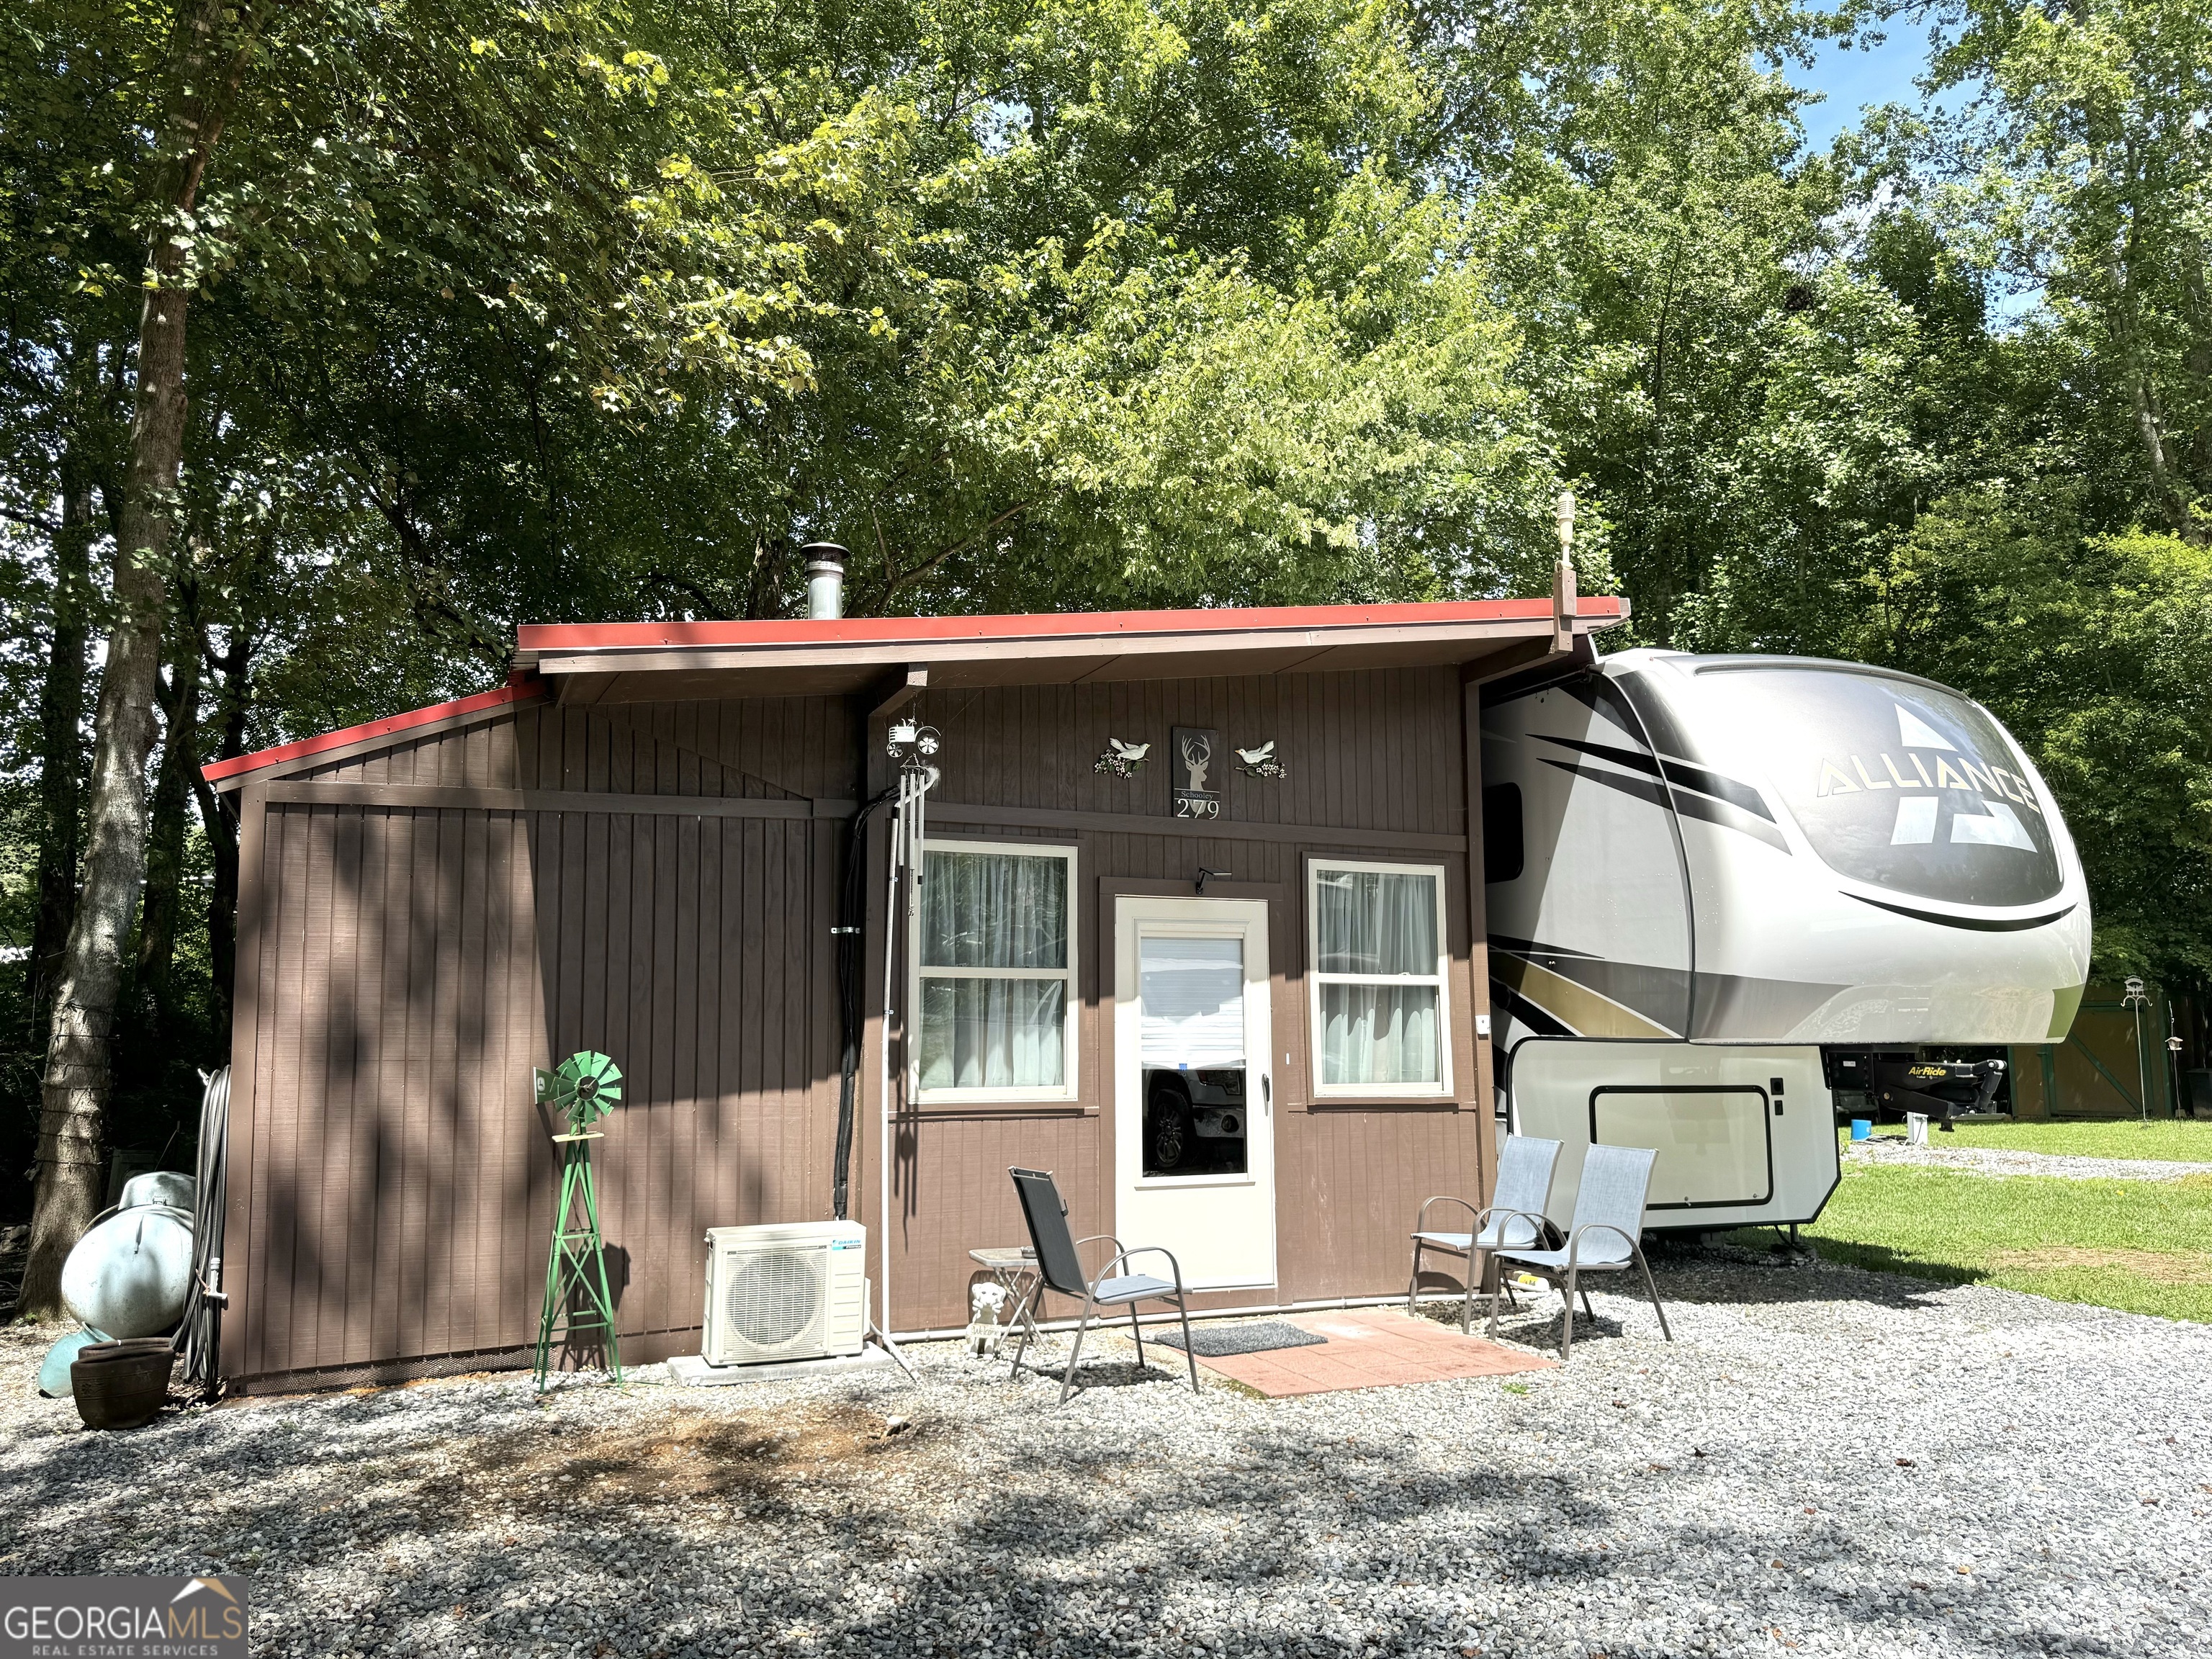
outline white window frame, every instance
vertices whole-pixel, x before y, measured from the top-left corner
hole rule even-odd
[[[910,883],[907,916],[908,952],[907,1089],[916,1106],[1078,1101],[1081,1088],[1078,1041],[1079,915],[1076,846],[1020,841],[979,840],[925,836],[915,878]],[[930,854],[941,852],[1058,859],[1064,863],[1067,934],[1064,968],[1060,970],[927,968],[921,962],[921,886]],[[1063,1084],[1054,1086],[1022,1085],[970,1088],[923,1088],[920,1080],[923,1011],[921,985],[924,978],[1063,980],[1066,987],[1063,1000]]]
[[[1451,1097],[1454,1036],[1449,993],[1450,960],[1446,919],[1446,876],[1444,866],[1316,857],[1309,859],[1306,872],[1309,1032],[1313,1095],[1316,1099],[1389,1099]],[[1438,956],[1433,975],[1353,974],[1321,971],[1318,888],[1323,874],[1334,872],[1428,876],[1434,886]],[[1436,1081],[1370,1084],[1326,1084],[1322,988],[1323,984],[1433,985],[1437,997],[1439,1078]]]

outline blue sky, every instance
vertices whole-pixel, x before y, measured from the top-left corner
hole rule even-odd
[[[1844,128],[1857,125],[1865,106],[1887,103],[1917,104],[1920,95],[1912,81],[1924,66],[1929,49],[1929,29],[1924,21],[1908,19],[1893,23],[1881,44],[1850,51],[1833,42],[1825,43],[1809,67],[1787,65],[1787,76],[1794,84],[1826,94],[1825,101],[1802,111],[1809,152],[1823,152]],[[2000,283],[1991,289],[1992,324],[2001,327],[2018,323],[2041,301],[2040,289],[2010,289]],[[1960,108],[1964,95],[1955,88],[1941,100],[1945,108]]]
[[[1787,75],[1793,83],[1826,94],[1826,101],[1802,111],[1810,149],[1825,150],[1836,135],[1846,126],[1856,125],[1863,106],[1889,102],[1911,104],[1918,99],[1912,81],[1923,64],[1927,51],[1927,28],[1918,21],[1901,20],[1889,28],[1887,40],[1872,49],[1848,50],[1833,42],[1824,43],[1810,69],[1790,65]]]

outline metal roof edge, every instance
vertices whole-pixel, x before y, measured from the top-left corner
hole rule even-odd
[[[1062,647],[1075,641],[1327,631],[1379,628],[1429,628],[1547,619],[1553,613],[1548,598],[1489,600],[1106,612],[1077,612],[919,617],[860,617],[743,622],[675,622],[524,624],[518,629],[517,661],[533,665],[543,658],[736,648],[851,650],[920,646],[1006,645],[1033,640],[1042,647]],[[1626,604],[1614,595],[1592,595],[1579,601],[1577,619],[1607,627],[1626,616]]]
[[[544,684],[533,672],[517,672],[506,684],[486,691],[208,763],[201,768],[202,777],[211,785],[235,787],[246,775],[385,737],[396,737],[427,727],[515,704],[542,700],[547,693]]]

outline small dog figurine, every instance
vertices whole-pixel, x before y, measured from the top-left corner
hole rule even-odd
[[[988,1358],[996,1356],[1003,1341],[1005,1331],[999,1321],[1008,1296],[1005,1287],[994,1283],[984,1283],[971,1287],[971,1321],[964,1334],[967,1351],[973,1356]]]

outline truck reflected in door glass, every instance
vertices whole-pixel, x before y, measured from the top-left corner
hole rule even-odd
[[[1149,1066],[1143,1073],[1146,1105],[1141,1158],[1143,1176],[1147,1178],[1247,1174],[1247,1096],[1245,1067],[1240,1064],[1191,1069]]]

